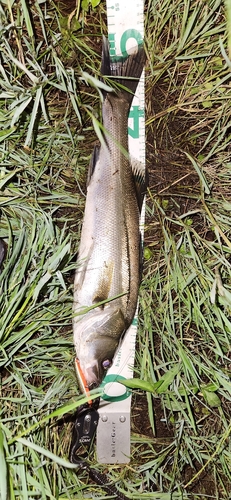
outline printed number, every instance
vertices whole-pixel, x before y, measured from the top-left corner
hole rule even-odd
[[[126,48],[127,44],[127,41],[131,38],[136,40],[138,46],[139,45],[143,43],[143,39],[141,34],[138,30],[134,29],[128,29],[122,34],[120,42],[121,53],[126,56],[127,55],[128,56],[129,55]]]
[[[139,119],[144,116],[144,111],[137,106],[132,106],[129,115],[129,119],[130,117],[133,121],[133,127],[129,127],[128,125],[128,134],[133,138],[139,138]]]

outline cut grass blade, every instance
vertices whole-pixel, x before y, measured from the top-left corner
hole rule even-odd
[[[1,500],[7,500],[8,496],[8,490],[7,467],[5,455],[4,445],[4,441],[2,429],[0,427],[0,494]]]

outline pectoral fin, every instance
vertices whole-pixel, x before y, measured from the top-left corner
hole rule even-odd
[[[105,321],[101,324],[101,328],[97,331],[99,336],[108,337],[115,339],[117,339],[119,344],[119,340],[125,331],[126,329],[126,324],[124,316],[121,310],[122,309],[114,309],[111,302],[111,306],[108,308],[107,315],[105,318]]]

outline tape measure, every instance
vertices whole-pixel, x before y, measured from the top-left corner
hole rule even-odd
[[[130,447],[130,422],[131,394],[126,387],[116,382],[117,375],[121,378],[131,378],[133,374],[137,328],[137,315],[136,315],[122,342],[121,346],[116,355],[112,366],[108,371],[101,386],[104,392],[99,409],[100,416],[97,431],[97,460],[101,463],[129,463]],[[134,49],[144,38],[144,0],[107,0],[106,4],[107,8],[108,36],[111,57],[128,56]],[[129,152],[132,161],[140,162],[145,172],[145,109],[144,76],[143,72],[132,103],[128,120],[128,132]],[[141,233],[144,222],[144,204],[141,216]]]

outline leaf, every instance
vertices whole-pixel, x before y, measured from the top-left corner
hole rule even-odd
[[[167,371],[156,383],[151,383],[151,382],[136,378],[129,379],[123,380],[125,379],[118,379],[117,381],[122,384],[129,388],[134,389],[140,389],[148,392],[160,394],[164,393],[172,382],[175,376],[179,371],[180,370],[180,366],[178,363],[175,367],[170,370]]]
[[[161,383],[157,390],[156,389],[157,394],[163,394],[167,390],[169,386],[172,382],[177,374],[179,373],[181,364],[177,364],[176,366],[166,372],[161,378],[158,382]]]
[[[78,465],[70,463],[70,462],[61,458],[44,448],[24,438],[19,438],[15,440],[17,441],[24,445],[32,449],[45,456],[54,462],[61,466],[73,469],[75,469]]]
[[[32,99],[32,96],[29,97],[25,99],[17,106],[15,108],[14,114],[11,122],[11,126],[12,128],[19,119],[23,112],[27,107],[30,103]]]
[[[61,249],[54,255],[52,257],[47,263],[48,270],[46,271],[37,284],[33,294],[33,299],[36,300],[41,290],[44,286],[44,285],[48,283],[52,277],[54,273],[58,271],[58,267],[65,256],[66,255],[70,252],[70,243],[67,243],[63,248],[59,248]],[[59,278],[60,280],[60,275]]]
[[[153,252],[149,249],[151,248],[145,247],[143,253],[144,258],[145,260],[149,260],[153,255]]]
[[[205,108],[211,108],[212,107],[212,103],[211,100],[205,100],[202,102],[202,106]]]
[[[0,189],[3,189],[6,183],[8,183],[10,179],[12,179],[21,169],[22,168],[18,168],[9,173],[3,176],[1,180],[0,181]]]
[[[25,141],[24,146],[25,147],[31,144],[32,140],[32,134],[34,127],[38,111],[40,101],[42,93],[42,86],[41,86],[37,89],[36,96],[34,101],[33,110],[32,108],[30,123],[28,129],[27,136]]]
[[[11,128],[1,131],[0,132],[0,142],[4,141],[7,137],[8,137],[15,131],[15,127],[11,127]]]
[[[91,3],[93,8],[97,7],[100,3],[101,0],[91,0]]]
[[[211,383],[209,384],[204,385],[206,386],[202,386],[201,385],[200,390],[205,390],[209,392],[216,392],[218,390],[219,386],[218,384]]]
[[[206,179],[202,170],[195,160],[189,153],[185,152],[185,153],[188,158],[192,163],[192,164],[196,171],[200,179],[202,185],[206,194],[210,194],[210,189]]]
[[[149,382],[141,379],[135,378],[128,379],[124,380],[125,379],[119,379],[119,376],[116,381],[127,387],[131,389],[140,389],[144,391],[151,392],[153,393],[155,390],[155,384]]]
[[[113,89],[102,81],[94,77],[88,73],[84,71],[82,71],[80,80],[82,80],[86,82],[88,84],[92,86],[97,89],[101,89],[105,91],[106,92],[112,92],[113,90]]]
[[[28,33],[28,34],[33,41],[34,39],[34,32],[30,17],[30,12],[29,14],[27,3],[25,0],[21,0],[21,3],[23,12],[26,25]]]
[[[81,6],[84,11],[88,11],[90,0],[82,0],[81,5]]]
[[[220,399],[216,393],[208,391],[209,390],[201,389],[201,391],[206,402],[210,407],[217,407],[221,406],[221,402]]]
[[[7,500],[8,495],[7,494],[7,469],[5,455],[4,447],[4,443],[2,430],[0,427],[0,499],[3,500]]]

